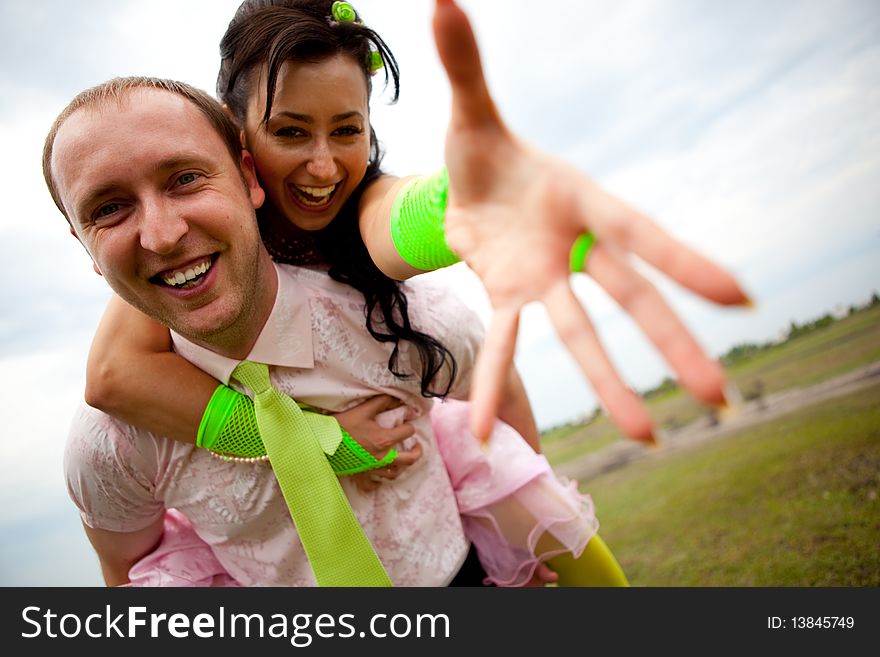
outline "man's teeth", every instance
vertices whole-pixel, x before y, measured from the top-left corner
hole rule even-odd
[[[168,285],[173,287],[183,285],[189,281],[193,281],[195,278],[204,274],[210,269],[212,265],[211,261],[207,261],[192,268],[189,268],[183,271],[177,271],[170,275],[163,277],[163,281]]]

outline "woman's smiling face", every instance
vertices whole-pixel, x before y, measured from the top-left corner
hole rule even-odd
[[[245,144],[254,157],[259,178],[272,203],[278,211],[299,228],[311,231],[322,229],[329,224],[363,179],[369,162],[370,140],[368,89],[363,70],[351,56],[337,55],[317,63],[286,62],[280,69],[268,123],[262,121],[266,104],[265,71],[254,73],[243,134]]]

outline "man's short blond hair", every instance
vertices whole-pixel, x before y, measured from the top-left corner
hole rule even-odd
[[[56,118],[52,125],[44,143],[42,163],[43,174],[51,195],[56,205],[70,224],[70,219],[61,201],[51,163],[55,140],[61,127],[70,116],[81,109],[100,107],[113,102],[121,105],[132,91],[141,90],[159,90],[178,95],[194,105],[206,118],[224,142],[234,162],[239,163],[242,150],[239,130],[218,102],[207,93],[185,83],[166,79],[137,76],[115,78],[79,93]]]

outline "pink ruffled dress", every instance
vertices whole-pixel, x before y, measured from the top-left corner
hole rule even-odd
[[[514,429],[501,421],[496,421],[487,449],[483,450],[469,429],[469,403],[460,401],[448,400],[435,403],[431,413],[432,425],[438,447],[454,489],[466,534],[475,546],[489,583],[507,587],[523,586],[530,581],[539,563],[566,552],[578,557],[599,528],[590,496],[579,493],[576,483],[556,476],[544,456],[536,453]],[[135,564],[129,574],[131,586],[238,586],[216,558],[208,545],[201,541],[186,518],[175,510],[166,512],[164,536],[158,548]],[[401,407],[376,417],[380,424],[389,427],[406,421],[407,408]]]
[[[566,552],[578,558],[588,542],[599,531],[591,496],[579,493],[576,483],[556,476],[546,458],[536,453],[512,427],[497,420],[485,452],[468,428],[470,405],[466,402],[449,400],[435,403],[431,416],[435,436],[454,489],[466,534],[476,548],[482,565],[488,576],[487,582],[500,586],[523,586],[530,580],[539,563]]]
[[[138,561],[129,571],[130,586],[159,587],[236,587],[240,584],[231,577],[217,559],[210,547],[196,533],[188,519],[176,509],[168,509],[165,514],[163,538],[155,550]]]

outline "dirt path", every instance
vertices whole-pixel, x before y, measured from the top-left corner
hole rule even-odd
[[[582,483],[601,473],[618,468],[637,459],[650,458],[691,447],[726,436],[750,426],[768,421],[803,407],[852,393],[880,382],[880,361],[854,371],[805,388],[794,388],[768,395],[762,399],[742,403],[723,413],[719,424],[712,426],[708,417],[704,417],[674,432],[668,432],[660,436],[660,445],[652,449],[631,441],[619,441],[599,451],[555,467],[556,472]]]

